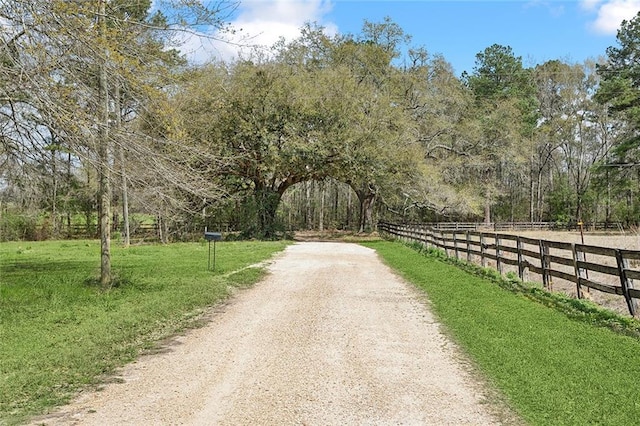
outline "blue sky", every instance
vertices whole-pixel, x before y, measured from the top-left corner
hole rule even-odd
[[[640,0],[502,0],[486,1],[455,0],[451,1],[421,0],[390,1],[384,0],[246,0],[241,2],[231,22],[238,32],[232,39],[235,43],[270,45],[280,37],[291,39],[297,37],[299,28],[306,22],[315,22],[325,27],[328,33],[359,33],[364,21],[381,22],[387,15],[412,37],[412,45],[425,47],[429,52],[442,54],[453,66],[456,74],[473,70],[476,54],[495,43],[511,46],[515,54],[522,57],[525,67],[553,59],[560,59],[570,62],[581,62],[589,58],[595,59],[606,54],[606,48],[617,43],[615,34],[623,19],[632,19],[640,10]],[[238,46],[191,37],[182,48],[188,56],[196,61],[204,61],[213,57],[232,58],[238,54]]]

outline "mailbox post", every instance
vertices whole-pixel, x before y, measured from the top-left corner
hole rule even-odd
[[[208,263],[208,270],[212,270],[215,271],[215,258],[216,242],[222,239],[222,234],[218,232],[207,232],[205,228],[204,236],[206,240],[207,240],[209,244]],[[211,240],[214,244],[213,255],[213,268],[211,268]]]

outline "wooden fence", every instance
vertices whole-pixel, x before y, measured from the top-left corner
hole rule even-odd
[[[540,274],[544,288],[551,291],[553,286],[553,278],[562,279],[575,284],[577,298],[583,298],[586,290],[593,289],[603,292],[624,297],[628,311],[634,317],[638,311],[636,299],[640,298],[640,289],[634,289],[633,279],[640,279],[640,251],[536,239],[515,235],[467,230],[439,229],[419,224],[397,224],[386,222],[379,222],[378,231],[408,241],[418,242],[427,246],[444,250],[447,256],[454,256],[458,259],[465,259],[469,262],[479,258],[481,266],[486,267],[489,262],[502,274],[509,265],[517,269],[518,276],[525,281],[528,272]]]
[[[415,225],[424,227],[425,226],[440,230],[463,230],[486,231],[490,230],[497,231],[522,231],[545,230],[579,230],[581,226],[579,223],[535,222],[496,222],[492,223],[476,222],[434,222],[432,223],[420,223]],[[618,222],[587,222],[582,225],[582,229],[589,230],[607,231],[609,230],[620,231],[624,230],[622,224]]]

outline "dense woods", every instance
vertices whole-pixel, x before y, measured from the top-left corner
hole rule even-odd
[[[275,238],[292,229],[371,229],[379,217],[394,220],[554,221],[559,223],[608,220],[636,226],[640,212],[639,183],[640,16],[621,25],[617,46],[610,47],[601,58],[577,64],[554,59],[528,69],[510,46],[492,45],[477,54],[474,69],[457,76],[444,56],[429,53],[428,46],[412,46],[410,36],[391,20],[364,23],[360,33],[329,36],[321,28],[309,23],[297,38],[225,63],[213,59],[205,65],[192,66],[180,55],[175,36],[204,27],[224,29],[226,16],[237,5],[223,2],[205,7],[199,2],[176,0],[158,2],[125,0],[19,0],[0,3],[0,229],[2,239],[37,239],[68,236],[80,227],[103,239],[103,264],[108,265],[109,241],[116,236],[128,245],[130,229],[148,221],[154,223],[160,239],[166,242],[214,227],[235,230],[248,237]]]

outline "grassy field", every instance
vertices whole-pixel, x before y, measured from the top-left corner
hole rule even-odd
[[[499,285],[494,273],[486,273],[492,280],[476,276],[433,256],[427,256],[401,244],[389,242],[374,242],[364,244],[377,250],[387,263],[426,292],[436,314],[449,332],[492,384],[503,393],[514,410],[528,423],[534,425],[583,425],[587,424],[620,425],[639,424],[640,408],[640,338],[613,331],[606,326],[615,326],[637,335],[638,323],[628,318],[613,317],[583,302],[575,302],[559,296],[548,296],[537,290],[508,291],[504,281]]]
[[[264,274],[262,269],[248,266],[268,258],[287,245],[283,242],[223,242],[217,244],[215,273],[207,270],[208,245],[204,243],[133,246],[127,249],[113,247],[113,267],[116,277],[115,287],[107,292],[100,291],[96,284],[99,269],[99,241],[52,241],[48,242],[1,243],[0,248],[0,424],[13,424],[65,402],[83,386],[96,384],[116,368],[133,359],[143,351],[154,347],[160,339],[197,324],[199,316],[206,308],[228,296],[230,286],[244,286],[256,281]]]

